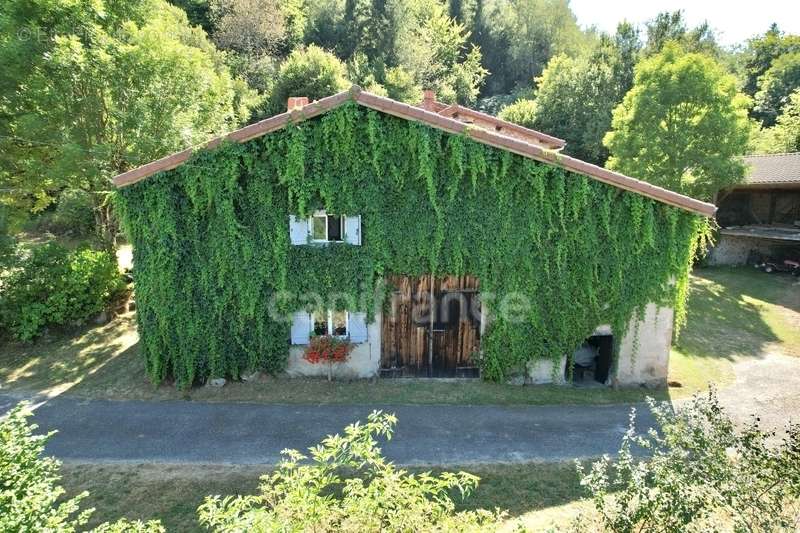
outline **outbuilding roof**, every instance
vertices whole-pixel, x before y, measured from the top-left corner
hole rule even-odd
[[[202,148],[212,149],[224,141],[244,142],[281,129],[290,124],[315,117],[351,101],[371,109],[408,120],[416,121],[453,134],[464,135],[477,142],[572,171],[625,190],[633,192],[679,208],[705,216],[714,216],[716,206],[586,162],[557,152],[554,148],[563,147],[564,141],[533,130],[529,130],[461,106],[449,106],[437,102],[439,110],[429,110],[419,106],[413,106],[367,92],[354,85],[350,89],[260,121],[205,143]],[[116,176],[113,180],[115,186],[124,187],[145,179],[159,172],[173,169],[187,161],[195,150],[191,148],[170,155]],[[480,119],[469,123],[453,118],[452,114],[463,115],[467,112]],[[486,117],[493,119],[492,127],[487,127]]]
[[[749,155],[744,158],[749,168],[743,184],[749,186],[800,185],[800,152],[758,155]]]

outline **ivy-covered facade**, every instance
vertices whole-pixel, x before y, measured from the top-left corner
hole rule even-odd
[[[480,280],[480,291],[500,302],[506,294],[526,295],[531,304],[508,317],[489,301],[476,361],[485,379],[502,380],[534,360],[561,361],[602,323],[621,334],[627,332],[631,317],[642,316],[649,302],[674,309],[678,325],[683,320],[688,274],[696,246],[708,225],[704,216],[566,169],[557,163],[543,162],[428,125],[348,101],[306,120],[289,120],[286,126],[248,140],[222,143],[212,149],[195,151],[185,163],[120,188],[117,205],[133,247],[140,346],[149,376],[155,383],[173,378],[180,388],[214,377],[237,378],[252,371],[280,372],[286,369],[297,312],[314,313],[320,303],[308,300],[307,294],[321,295],[329,315],[312,318],[312,333],[335,334],[340,326],[354,335],[373,335],[381,329],[368,327],[384,309],[373,301],[387,298],[393,287],[379,289],[389,276],[472,276]],[[306,221],[307,242],[293,242],[292,221]],[[323,223],[313,217],[328,214],[323,232]]]

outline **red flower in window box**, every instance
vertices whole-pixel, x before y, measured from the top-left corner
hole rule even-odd
[[[327,363],[329,365],[328,370],[328,380],[330,381],[332,377],[332,365],[335,363],[342,363],[347,361],[351,352],[355,347],[347,340],[332,336],[322,335],[320,336],[312,337],[303,357],[310,363],[315,364]]]

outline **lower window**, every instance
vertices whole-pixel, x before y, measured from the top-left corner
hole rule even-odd
[[[320,309],[312,312],[312,326],[314,335],[325,335],[345,337],[349,334],[349,319],[347,311],[339,311]]]

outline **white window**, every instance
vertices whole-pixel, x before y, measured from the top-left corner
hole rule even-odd
[[[341,337],[347,337],[349,332],[349,314],[345,311],[338,311],[321,309],[313,312],[311,324],[313,329],[312,333],[315,335],[325,335]]]
[[[294,313],[291,329],[291,343],[295,345],[303,345],[309,343],[311,335],[331,335],[349,339],[351,343],[363,343],[368,341],[369,334],[366,319],[366,313],[359,312],[334,311],[326,309],[320,309],[312,313],[304,311],[298,311]]]
[[[344,226],[345,220],[345,216],[327,214],[325,211],[318,211],[309,219],[309,225],[311,236],[311,240],[315,242],[339,242],[343,241],[345,231]]]
[[[317,211],[309,218],[300,218],[293,215],[289,215],[289,222],[290,240],[292,245],[304,245],[310,243],[344,242],[354,245],[361,245],[361,215],[350,216],[329,214],[324,211]]]

